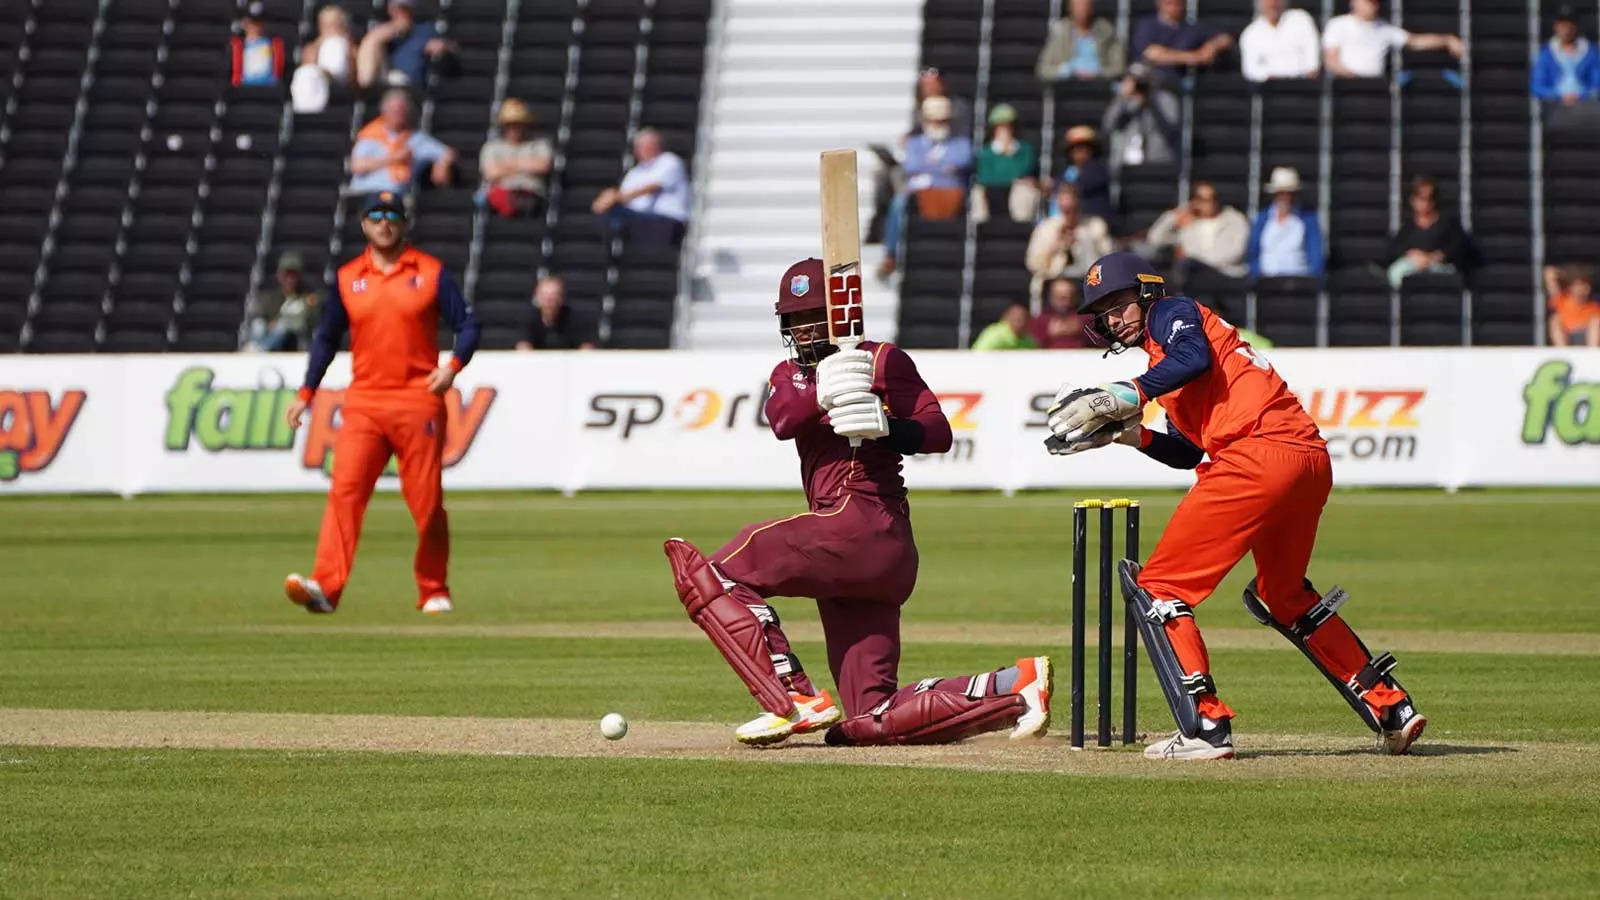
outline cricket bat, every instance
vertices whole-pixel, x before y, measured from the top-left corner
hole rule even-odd
[[[825,296],[829,342],[840,349],[853,349],[864,339],[864,330],[861,281],[861,237],[859,218],[856,150],[828,150],[820,155],[820,194],[822,255],[826,281]],[[860,446],[860,438],[850,438],[851,446]]]
[[[820,163],[821,223],[822,256],[826,277],[826,304],[829,342],[842,349],[851,349],[863,340],[863,312],[861,286],[861,235],[859,223],[856,150],[830,150],[822,153]]]

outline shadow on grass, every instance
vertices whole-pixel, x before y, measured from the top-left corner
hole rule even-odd
[[[1238,750],[1237,755],[1239,759],[1285,757],[1337,757],[1374,755],[1376,751],[1371,747],[1333,748],[1282,748],[1258,750]],[[1418,757],[1435,757],[1507,754],[1520,752],[1517,748],[1505,746],[1475,745],[1420,744],[1413,747],[1407,755]]]

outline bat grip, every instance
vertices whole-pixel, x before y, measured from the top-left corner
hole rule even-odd
[[[863,439],[859,437],[852,437],[848,439],[849,443],[852,448],[860,448]]]

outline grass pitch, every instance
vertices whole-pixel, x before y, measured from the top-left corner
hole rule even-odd
[[[1198,612],[1224,696],[1239,712],[1237,762],[1163,767],[1122,751],[1072,754],[1057,740],[1025,747],[983,739],[949,750],[842,752],[804,745],[769,754],[732,746],[731,727],[755,711],[747,694],[680,613],[659,548],[663,537],[682,534],[710,550],[746,522],[796,511],[790,494],[452,495],[454,616],[443,622],[413,612],[410,520],[394,494],[375,499],[352,583],[336,617],[308,617],[281,599],[281,575],[309,567],[321,498],[0,499],[6,589],[0,607],[0,896],[301,895],[713,896],[1000,896],[1085,891],[1346,896],[1371,889],[1438,895],[1591,895],[1600,871],[1600,795],[1587,771],[1600,726],[1600,605],[1585,601],[1600,579],[1592,538],[1600,493],[1498,492],[1337,492],[1325,517],[1311,576],[1351,590],[1347,615],[1375,649],[1392,648],[1431,725],[1415,759],[1370,756],[1370,735],[1296,651],[1248,618],[1238,601],[1249,561]],[[1040,649],[1055,653],[1064,694],[1069,497],[934,493],[913,498],[923,573],[907,612],[903,679],[991,668]],[[814,674],[826,668],[809,603],[779,601]],[[1153,683],[1143,672],[1140,728],[1153,735],[1172,726]],[[1148,553],[1178,494],[1147,494],[1144,543]],[[634,732],[613,745],[585,726],[610,709],[627,714]]]

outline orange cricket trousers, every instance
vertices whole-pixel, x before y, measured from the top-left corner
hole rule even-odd
[[[1332,487],[1331,464],[1326,450],[1249,437],[1234,443],[1197,469],[1197,483],[1182,500],[1140,574],[1139,582],[1155,599],[1175,599],[1197,608],[1248,551],[1255,562],[1258,592],[1279,624],[1292,624],[1320,599],[1318,594],[1305,587],[1305,577],[1315,541],[1319,519]],[[1354,634],[1337,614],[1318,628],[1307,642],[1312,655],[1335,676],[1348,681],[1369,661]],[[1189,674],[1211,673],[1207,650],[1193,617],[1168,619],[1165,628],[1182,668]],[[1364,697],[1377,713],[1404,698],[1404,693],[1379,684]],[[1235,714],[1213,693],[1196,698],[1200,713],[1214,719],[1229,718]]]
[[[449,593],[446,581],[449,551],[449,535],[441,481],[446,416],[442,402],[424,404],[341,407],[342,424],[335,438],[331,485],[320,531],[313,577],[336,606],[349,577],[364,515],[376,482],[392,453],[398,458],[402,494],[419,531],[414,564],[419,609],[432,596]]]

